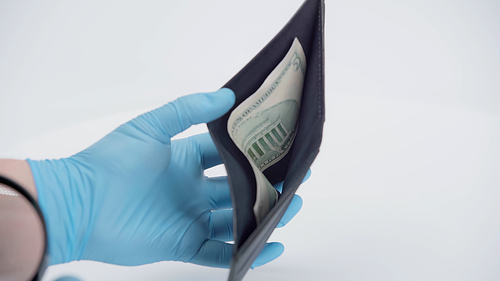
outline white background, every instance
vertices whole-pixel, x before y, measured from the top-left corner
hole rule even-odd
[[[285,228],[276,230],[270,240],[285,243],[285,253],[276,261],[248,273],[246,280],[498,280],[500,276],[500,98],[500,0],[379,0],[338,0],[326,2],[326,120],[321,151],[312,168],[312,177],[298,192],[304,199],[303,209]],[[303,0],[201,1],[0,1],[0,157],[43,159],[69,156],[83,149],[120,124],[141,113],[187,94],[216,90],[234,75],[280,30],[301,4]],[[43,281],[52,281],[63,275],[75,276],[85,280],[225,280],[229,271],[173,262],[165,262],[138,267],[121,267],[92,262],[74,262],[49,268]],[[207,130],[202,125],[186,134]]]

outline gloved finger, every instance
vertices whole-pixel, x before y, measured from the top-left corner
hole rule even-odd
[[[209,228],[210,234],[209,238],[214,240],[225,241],[233,241],[233,209],[227,209],[225,210],[221,210],[211,211],[209,215]],[[276,228],[280,228],[286,225],[300,210],[303,204],[303,200],[299,195],[295,195],[283,217],[281,219]]]
[[[208,169],[217,165],[222,164],[222,160],[214,143],[209,133],[200,134],[190,137],[191,140],[195,142],[198,147],[201,156],[202,164],[202,169]]]
[[[276,188],[274,189],[277,189],[281,194],[283,186],[283,182],[282,182],[272,185]],[[311,169],[309,169],[306,174],[303,180],[302,179],[302,183],[306,182],[309,178],[311,175]]]
[[[138,117],[134,125],[139,126],[141,130],[147,132],[154,137],[161,137],[160,141],[164,142],[179,133],[185,130],[194,124],[205,123],[215,120],[225,114],[234,104],[235,100],[235,96],[233,91],[227,88],[223,88],[213,93],[202,93],[189,95],[181,97],[174,101],[154,110],[144,114]]]
[[[206,178],[205,181],[206,182],[204,190],[205,190],[206,197],[212,210],[227,209],[232,207],[231,203],[231,199],[229,185],[227,180],[227,176],[220,177],[214,177]]]
[[[233,241],[233,209],[228,209],[226,210],[221,210],[211,211],[209,215],[209,223],[210,239],[214,240],[225,241]]]
[[[280,228],[286,225],[300,210],[303,204],[303,202],[302,198],[298,195],[294,195],[294,196],[289,206],[277,226],[277,228]]]
[[[225,268],[229,268],[232,252],[233,244],[226,243],[221,241],[213,240],[206,240],[197,253],[189,262],[200,265],[214,267]],[[252,265],[252,268],[264,265],[280,256],[284,250],[284,246],[280,243],[275,242],[271,243],[267,243],[260,254]]]
[[[225,268],[229,268],[230,264],[230,260],[232,255],[232,250],[233,244],[226,243],[221,241],[213,240],[206,240],[202,245],[198,251],[188,262],[200,265],[212,267]]]
[[[267,243],[260,254],[253,263],[251,267],[253,270],[255,267],[259,267],[272,261],[279,257],[284,251],[284,245],[278,242],[270,242],[272,243]]]
[[[312,172],[311,168],[310,170],[309,168],[305,176],[304,177],[304,178],[301,183],[302,183],[306,182],[310,177]]]

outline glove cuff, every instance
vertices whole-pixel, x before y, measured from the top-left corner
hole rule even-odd
[[[80,231],[84,217],[82,198],[84,190],[81,190],[80,184],[82,175],[78,166],[70,157],[65,159],[36,161],[29,159],[26,160],[30,166],[35,183],[38,195],[38,202],[46,221],[48,240],[47,246],[49,258],[49,265],[64,263],[80,259],[84,246],[83,231]]]

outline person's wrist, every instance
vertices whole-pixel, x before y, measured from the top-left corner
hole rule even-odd
[[[48,236],[48,243],[49,265],[64,263],[75,260],[79,260],[83,253],[85,242],[85,232],[83,226],[88,225],[88,216],[84,210],[88,208],[89,188],[85,188],[82,183],[86,182],[89,177],[86,174],[78,161],[71,157],[54,160],[44,160],[40,161],[28,159],[26,160],[30,166],[38,195],[38,202],[46,221]]]

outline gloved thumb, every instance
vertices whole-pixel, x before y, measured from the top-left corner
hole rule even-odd
[[[215,92],[194,94],[181,97],[176,100],[145,114],[141,115],[141,119],[148,119],[140,121],[147,121],[159,133],[164,137],[169,139],[179,133],[190,127],[191,125],[210,122],[222,116],[234,105],[235,99],[234,93],[231,89],[223,88]]]

